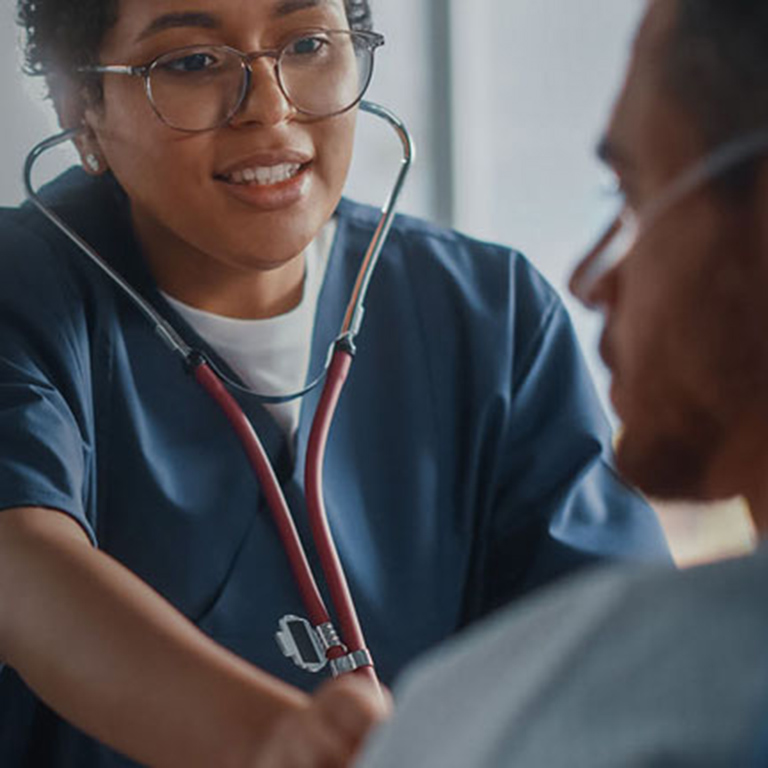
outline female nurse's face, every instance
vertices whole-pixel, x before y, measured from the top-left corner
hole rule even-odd
[[[202,133],[184,133],[168,126],[153,112],[141,78],[110,74],[104,76],[104,104],[85,113],[103,157],[130,198],[135,229],[161,288],[201,306],[195,292],[225,290],[225,284],[269,278],[279,285],[285,270],[296,272],[296,259],[331,215],[341,195],[351,159],[355,121],[355,111],[316,121],[296,113],[280,92],[274,76],[274,58],[260,58],[254,61],[252,90],[240,111],[224,126]],[[297,31],[309,28],[347,29],[348,25],[342,0],[120,0],[118,21],[105,38],[100,57],[103,64],[145,64],[164,52],[192,45],[224,44],[245,52],[277,48]]]

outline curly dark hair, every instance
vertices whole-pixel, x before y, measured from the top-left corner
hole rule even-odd
[[[25,69],[29,74],[51,77],[58,73],[71,73],[81,66],[97,63],[99,50],[106,34],[117,21],[119,0],[17,0],[17,20],[26,32]],[[369,0],[345,0],[345,9],[351,29],[368,30],[372,28],[372,16]]]

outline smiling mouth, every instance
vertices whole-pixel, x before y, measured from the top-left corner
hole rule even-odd
[[[239,169],[229,174],[218,176],[218,179],[227,183],[238,186],[270,186],[289,181],[296,177],[308,167],[309,163],[283,163],[271,166],[255,166],[243,169]]]

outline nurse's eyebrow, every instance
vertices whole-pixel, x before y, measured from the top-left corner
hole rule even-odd
[[[327,0],[280,0],[274,8],[273,15],[277,17],[282,17],[287,16],[302,10],[318,7],[327,4]]]
[[[179,12],[164,14],[154,19],[137,37],[137,42],[169,29],[190,27],[208,29],[220,29],[223,23],[217,16],[204,12]]]
[[[161,32],[169,29],[189,27],[207,29],[219,29],[223,26],[221,19],[214,14],[198,11],[166,13],[154,19],[137,37],[137,41],[141,41]],[[322,6],[327,4],[328,0],[280,0],[274,8],[273,13],[274,17],[284,17],[303,10]]]

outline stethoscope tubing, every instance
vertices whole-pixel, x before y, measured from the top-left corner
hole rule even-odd
[[[53,211],[44,203],[34,189],[32,182],[32,174],[35,164],[44,153],[76,137],[82,129],[68,129],[38,143],[29,153],[24,163],[23,180],[26,195],[30,202],[63,234],[85,254],[115,284],[123,291],[137,308],[153,326],[160,337],[171,350],[186,360],[193,352],[176,331],[128,281],[95,251],[93,247],[72,229]]]
[[[328,612],[312,573],[295,524],[268,457],[258,435],[240,406],[229,392],[204,358],[200,357],[191,362],[193,374],[196,380],[219,406],[236,434],[251,466],[256,475],[272,514],[282,544],[290,562],[294,577],[300,589],[302,600],[310,615],[310,620],[316,626],[329,620]]]
[[[318,404],[309,437],[305,467],[305,493],[312,536],[316,546],[324,575],[339,622],[341,636],[349,652],[359,651],[366,647],[354,604],[331,531],[325,507],[323,489],[323,465],[330,427],[345,383],[353,361],[353,350],[343,343],[337,343],[331,363]]]
[[[386,121],[396,133],[401,143],[402,155],[401,167],[390,194],[381,211],[381,216],[362,263],[348,306],[340,334],[351,334],[352,340],[356,337],[362,323],[364,311],[364,304],[371,279],[392,224],[397,204],[402,192],[411,167],[415,159],[415,146],[409,131],[401,119],[390,110],[376,103],[363,100],[359,106],[360,110]]]
[[[339,637],[333,629],[331,618],[313,574],[293,518],[268,456],[255,430],[240,406],[224,385],[220,375],[203,355],[189,346],[168,321],[82,238],[40,199],[32,184],[32,173],[35,163],[44,152],[75,137],[78,129],[65,131],[37,144],[29,154],[24,165],[24,183],[28,199],[125,293],[154,327],[159,336],[173,352],[181,356],[187,369],[221,409],[238,438],[266,499],[312,627],[332,627],[326,653],[329,660],[359,653],[368,654],[363,633],[340,558],[334,542],[325,507],[323,492],[323,470],[326,448],[332,421],[355,354],[354,340],[361,327],[367,290],[393,220],[396,206],[415,155],[414,143],[404,123],[388,109],[368,101],[361,101],[360,109],[384,120],[396,131],[402,145],[402,164],[393,188],[381,212],[380,219],[362,262],[345,314],[341,332],[334,345],[309,437],[305,466],[305,494],[310,528],[341,632]],[[353,673],[366,677],[378,687],[378,681],[371,662],[357,666]]]

